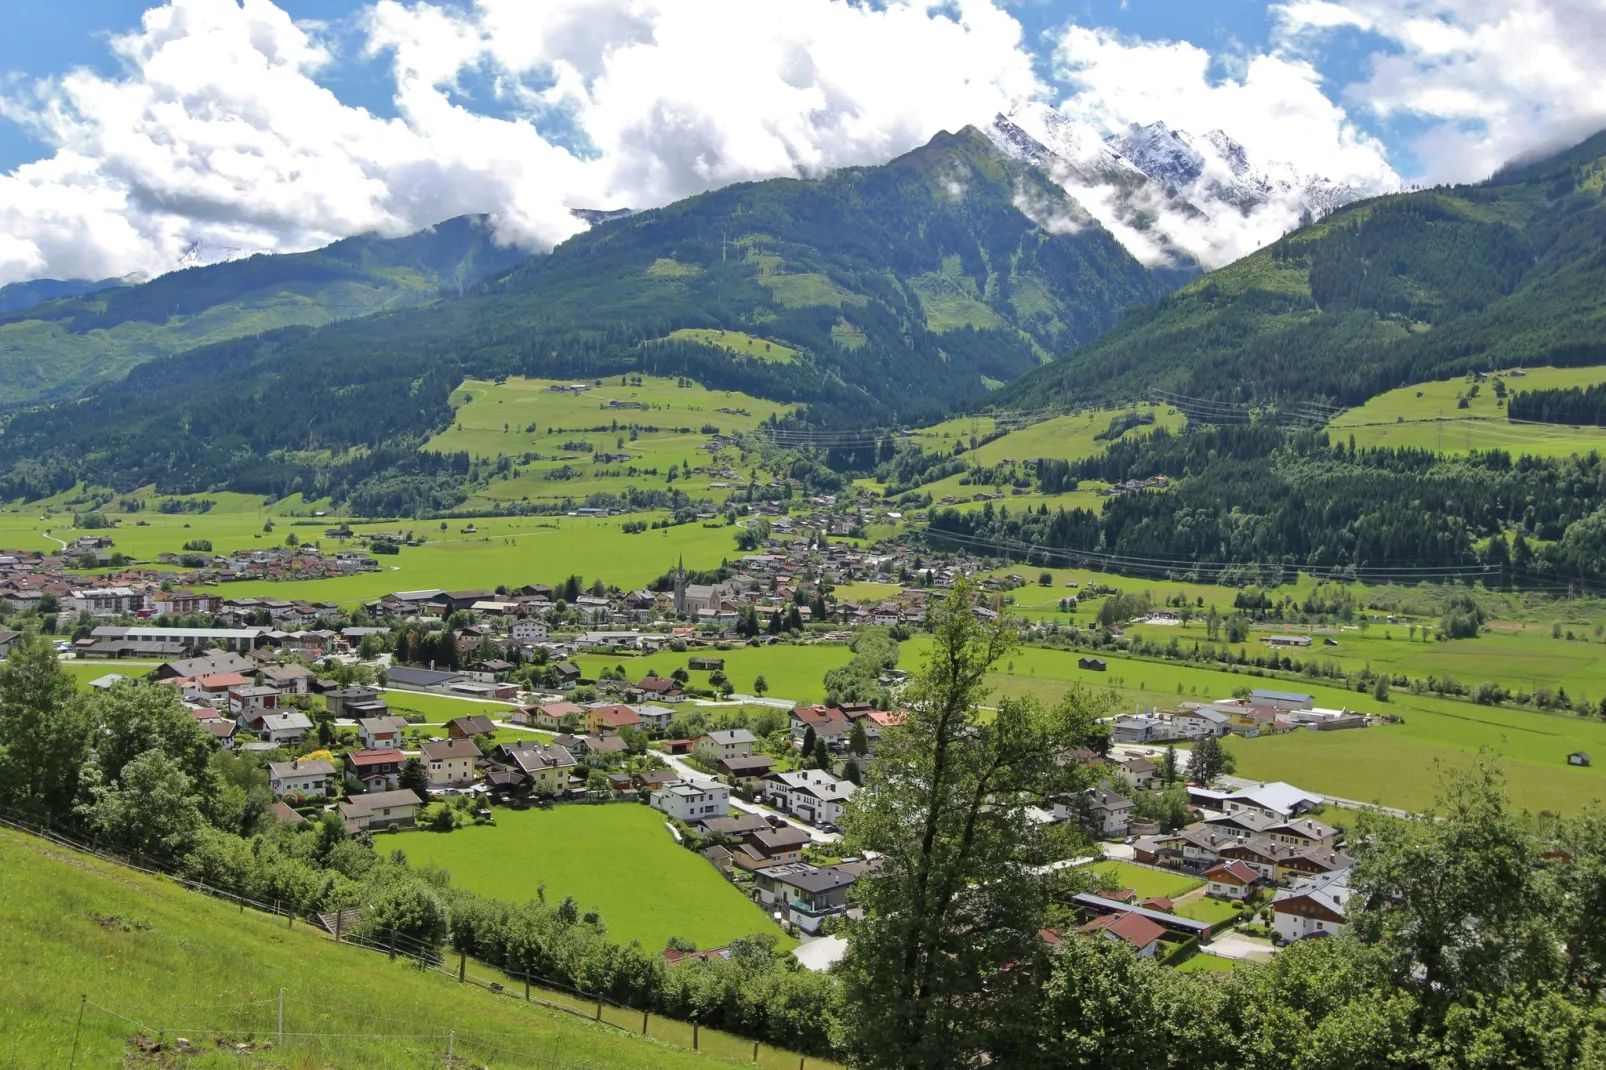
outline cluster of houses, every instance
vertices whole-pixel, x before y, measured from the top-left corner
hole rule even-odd
[[[1220,699],[1209,702],[1186,702],[1171,710],[1151,709],[1115,720],[1112,731],[1113,741],[1120,744],[1141,744],[1194,740],[1231,735],[1250,737],[1300,730],[1329,731],[1366,727],[1392,719],[1349,710],[1316,707],[1313,696],[1305,693],[1255,688],[1247,698]],[[1098,659],[1083,658],[1083,663]]]
[[[1245,902],[1270,893],[1276,936],[1288,942],[1316,935],[1335,935],[1343,930],[1353,858],[1344,852],[1344,835],[1311,814],[1323,804],[1321,798],[1287,783],[1277,782],[1230,791],[1190,785],[1190,811],[1198,820],[1167,834],[1154,830],[1133,842],[1133,859],[1138,863],[1177,869],[1204,880],[1208,897]],[[1133,801],[1110,786],[1123,781],[1133,789],[1144,789],[1156,771],[1146,759],[1115,755],[1111,777],[1079,798],[1053,800],[1055,819],[1088,821],[1097,834],[1118,838],[1139,827],[1132,817]],[[1099,917],[1132,913],[1131,896],[1118,894],[1078,903]],[[1139,903],[1140,915],[1174,933],[1191,928],[1188,919],[1165,921],[1150,915],[1166,915],[1172,905],[1165,902]],[[1111,935],[1124,938],[1126,933],[1160,936],[1136,922]],[[1090,752],[1068,755],[1069,760],[1097,761]],[[1135,945],[1139,954],[1153,954],[1152,947]]]

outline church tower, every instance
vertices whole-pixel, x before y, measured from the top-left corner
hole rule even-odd
[[[673,592],[675,613],[679,616],[684,616],[686,609],[685,580],[683,554],[674,573]]]

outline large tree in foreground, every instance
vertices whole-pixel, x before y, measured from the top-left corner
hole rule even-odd
[[[845,986],[844,1044],[862,1067],[954,1067],[974,1065],[980,1055],[1008,1050],[1035,1012],[1046,947],[1037,935],[1048,922],[1053,895],[1064,875],[1048,863],[1084,855],[1088,847],[1071,825],[1047,827],[1033,821],[1027,808],[1048,796],[1080,790],[1089,774],[1058,756],[1097,735],[1096,717],[1107,705],[1078,688],[1051,710],[1030,701],[1005,699],[993,710],[982,709],[987,671],[1017,642],[1014,623],[979,621],[975,588],[962,582],[933,610],[933,649],[906,694],[908,714],[902,727],[885,733],[865,782],[844,822],[849,850],[879,854],[879,867],[855,885],[865,917],[848,931],[849,948],[839,971]]]

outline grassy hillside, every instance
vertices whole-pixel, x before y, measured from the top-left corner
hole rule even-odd
[[[1558,389],[1606,383],[1606,366],[1565,368],[1542,367],[1496,375],[1481,385],[1466,378],[1418,383],[1386,392],[1333,418],[1327,426],[1334,440],[1353,434],[1358,447],[1413,447],[1458,454],[1475,449],[1498,449],[1535,456],[1564,456],[1606,448],[1606,428],[1512,421],[1507,418],[1506,403],[1496,392],[1496,382],[1504,385],[1508,392]]]
[[[1009,380],[1113,325],[1123,308],[1154,298],[1167,289],[1044,175],[999,155],[983,134],[966,128],[880,167],[848,168],[816,180],[783,180],[739,185],[598,225],[469,297],[313,329],[291,328],[207,347],[145,365],[80,402],[18,414],[0,439],[0,497],[49,495],[85,477],[123,489],[158,481],[166,491],[227,490],[347,498],[370,475],[428,481],[462,477],[457,458],[421,459],[418,444],[451,426],[451,392],[466,378],[600,378],[628,372],[694,379],[705,386],[810,407],[826,422],[907,419],[981,396],[990,381]],[[439,507],[439,495],[427,490],[383,497],[390,510]],[[110,306],[72,318],[76,331],[113,314]],[[150,300],[139,322],[162,322],[168,306]]]
[[[1135,396],[1159,387],[1197,398],[1243,403],[1314,398],[1349,405],[1408,383],[1521,365],[1575,366],[1606,363],[1606,139],[1603,132],[1559,157],[1498,175],[1484,184],[1433,189],[1360,202],[1185,287],[1176,294],[1131,314],[1104,337],[996,394],[993,403],[1029,407],[1101,397]]]
[[[9,1067],[65,1066],[77,1032],[77,1066],[168,1066],[172,1054],[143,1055],[132,1045],[136,1037],[159,1040],[171,1051],[181,1036],[195,1049],[181,1063],[193,1067],[440,1067],[451,1042],[458,1066],[699,1068],[752,1058],[752,1044],[706,1030],[700,1037],[704,1054],[690,1052],[690,1029],[655,1019],[648,1038],[503,996],[318,936],[303,926],[231,907],[163,880],[127,871],[7,830],[0,834],[0,1028],[0,1046]],[[796,1066],[796,1057],[761,1049],[760,1066]],[[604,1016],[640,1032],[640,1013]],[[276,1046],[280,989],[284,992],[284,1047]],[[489,971],[471,967],[471,972],[488,981]],[[85,995],[81,1030],[75,1025]]]
[[[8,286],[0,297],[0,406],[71,396],[114,383],[139,363],[214,343],[294,325],[318,326],[454,294],[525,259],[526,253],[496,245],[483,219],[460,217],[402,239],[357,236],[310,253],[269,256],[175,272],[140,285],[92,288],[68,284]]]

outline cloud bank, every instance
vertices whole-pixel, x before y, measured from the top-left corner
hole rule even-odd
[[[169,0],[109,44],[120,70],[112,77],[81,69],[0,95],[0,116],[25,125],[53,151],[0,177],[0,280],[155,273],[237,252],[301,250],[367,230],[399,235],[462,213],[489,213],[502,240],[541,250],[581,229],[569,208],[650,207],[728,183],[883,161],[932,137],[1035,99],[1107,130],[1158,119],[1197,135],[1221,127],[1259,159],[1286,161],[1300,172],[1358,184],[1388,183],[1394,176],[1380,144],[1353,120],[1409,118],[1423,127],[1414,144],[1434,176],[1477,178],[1514,152],[1579,131],[1606,109],[1602,4],[1571,0],[1292,0],[1274,5],[1278,35],[1261,53],[1213,54],[1188,43],[1134,40],[1067,22],[1045,40],[1027,40],[1004,0],[585,0],[477,0],[470,6],[379,0],[361,11],[354,48],[389,73],[394,116],[346,105],[326,86],[354,46],[326,27],[298,24],[270,0]],[[1325,84],[1313,56],[1346,34],[1374,48],[1365,79],[1344,87]],[[1287,228],[1270,214],[1197,236],[1213,260],[1238,254]]]

